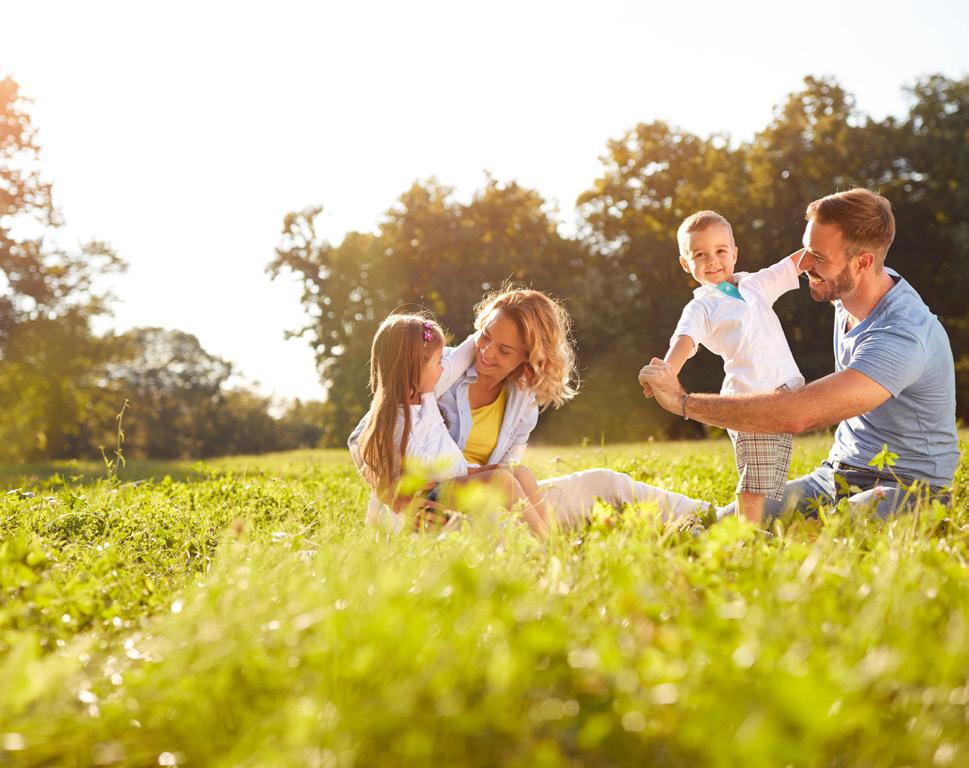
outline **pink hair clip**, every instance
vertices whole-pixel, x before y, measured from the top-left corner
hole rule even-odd
[[[430,342],[434,340],[433,325],[428,321],[424,321],[423,326],[423,338],[425,342]]]

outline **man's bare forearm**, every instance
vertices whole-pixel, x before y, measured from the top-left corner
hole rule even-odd
[[[691,419],[715,426],[753,433],[796,433],[811,428],[797,413],[797,392],[766,392],[748,394],[726,395],[691,393],[686,401],[686,416]]]
[[[694,420],[713,425],[753,433],[799,433],[835,424],[875,409],[891,397],[890,392],[865,374],[851,369],[845,369],[808,384],[799,389],[724,396],[709,394],[690,394],[686,401],[686,415]]]

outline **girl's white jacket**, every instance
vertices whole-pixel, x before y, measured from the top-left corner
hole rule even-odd
[[[404,426],[404,407],[410,408],[411,426],[404,459],[404,470],[413,472],[430,481],[442,481],[466,475],[470,466],[460,449],[450,435],[437,403],[437,397],[445,393],[474,361],[474,335],[471,335],[456,348],[446,348],[442,359],[443,373],[433,393],[423,393],[420,405],[400,406],[395,428],[394,445],[399,448]],[[366,522],[398,532],[403,526],[403,519],[373,492],[368,503]],[[360,421],[348,439],[348,446],[358,471],[367,480],[359,439],[369,421],[369,412]]]

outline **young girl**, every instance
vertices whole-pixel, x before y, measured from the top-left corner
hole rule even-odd
[[[437,323],[422,315],[394,314],[383,320],[375,335],[371,353],[370,387],[373,397],[370,409],[348,442],[356,465],[374,491],[368,506],[367,519],[369,523],[388,524],[396,531],[403,527],[403,519],[396,510],[404,501],[398,487],[402,477],[410,472],[436,482],[427,497],[434,503],[442,481],[475,474],[500,493],[504,504],[509,509],[521,504],[523,518],[535,534],[541,537],[547,532],[544,506],[537,498],[529,500],[513,475],[505,469],[470,464],[449,435],[435,397],[444,393],[474,360],[474,336],[470,337],[444,358],[444,334]]]

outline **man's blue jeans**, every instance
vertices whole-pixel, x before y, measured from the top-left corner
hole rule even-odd
[[[918,502],[927,499],[936,499],[945,504],[952,503],[949,491],[919,483],[912,487],[911,480],[896,478],[872,468],[866,469],[833,465],[826,461],[813,472],[788,482],[782,500],[764,499],[764,522],[770,522],[792,508],[808,517],[817,516],[818,505],[833,506],[840,500],[846,498],[851,509],[866,514],[873,513],[882,518],[898,512],[908,511]],[[718,518],[736,513],[736,501],[718,510]]]

